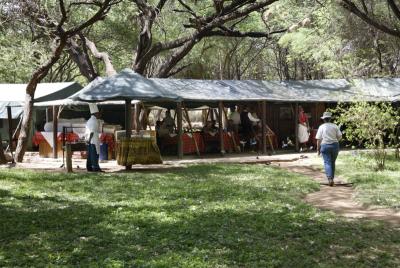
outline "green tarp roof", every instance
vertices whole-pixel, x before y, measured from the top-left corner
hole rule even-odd
[[[17,118],[22,114],[23,107],[25,100],[25,96],[26,88],[27,84],[0,84],[0,119],[7,119],[7,106],[12,106],[12,114],[13,118]],[[51,101],[65,99],[82,89],[82,87],[79,83],[73,82],[67,82],[63,83],[39,83],[36,90],[35,95],[35,102],[44,101]]]
[[[123,71],[111,77],[104,78],[101,82],[92,84],[92,83],[87,86],[77,94],[70,99],[77,101],[100,102],[110,100],[140,100],[146,102],[158,102],[156,101],[165,102],[169,102],[180,101],[180,97],[172,91],[158,85],[152,81],[141,76],[130,69],[124,69]]]
[[[169,79],[151,78],[157,85],[173,92],[180,96],[187,106],[194,107],[205,104],[210,104],[215,106],[218,101],[231,102],[261,101],[260,100],[280,102],[342,102],[365,101],[400,101],[400,79],[394,78],[366,79],[357,79],[353,80],[337,79],[297,81],[272,81],[250,80],[206,80],[184,79]]]
[[[67,104],[74,105],[75,101],[98,102],[120,100],[140,100],[149,105],[156,105],[164,107],[173,107],[175,101],[184,101],[187,107],[197,107],[203,105],[216,106],[218,101],[223,101],[227,103],[248,102],[261,100],[279,102],[340,102],[365,101],[400,101],[400,78],[355,79],[351,80],[341,79],[310,80],[302,81],[272,81],[250,80],[207,80],[185,79],[165,79],[155,78],[147,79],[129,69],[126,69],[116,75],[93,82],[77,93],[66,100]]]

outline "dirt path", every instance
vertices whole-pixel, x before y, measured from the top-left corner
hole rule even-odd
[[[339,177],[335,181],[338,185],[334,187],[327,186],[327,182],[325,175],[322,171],[312,167],[307,161],[307,159],[300,159],[299,161],[291,162],[284,162],[277,164],[281,167],[293,172],[299,173],[307,176],[316,181],[321,183],[320,191],[309,194],[306,196],[305,201],[319,208],[330,210],[345,217],[352,218],[363,218],[377,220],[382,220],[394,225],[400,226],[400,212],[391,209],[375,208],[368,208],[356,202],[353,198],[356,190],[350,185],[345,183],[345,181]]]

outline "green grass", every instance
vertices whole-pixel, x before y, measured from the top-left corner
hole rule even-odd
[[[400,209],[400,160],[391,155],[388,158],[386,165],[386,170],[382,171],[374,171],[375,165],[374,161],[369,154],[361,152],[359,153],[355,152],[351,154],[343,154],[339,156],[337,163],[338,174],[347,179],[347,181],[354,183],[356,190],[356,198],[365,205],[375,205]]]
[[[225,267],[400,267],[400,231],[383,223],[371,221],[347,221],[328,212],[322,212],[302,202],[301,198],[307,193],[318,190],[319,185],[304,177],[271,167],[251,165],[196,165],[181,170],[124,174],[59,174],[12,170],[0,170],[0,267],[46,267]]]

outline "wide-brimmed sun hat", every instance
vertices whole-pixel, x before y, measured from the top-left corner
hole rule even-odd
[[[324,112],[322,117],[320,118],[322,119],[331,118],[332,117],[332,113],[330,112]]]

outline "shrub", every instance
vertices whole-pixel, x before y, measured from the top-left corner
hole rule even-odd
[[[376,103],[359,102],[351,104],[339,104],[337,108],[333,111],[336,115],[336,122],[346,128],[343,132],[346,139],[352,142],[362,143],[366,148],[373,149],[373,153],[377,170],[383,170],[385,167],[385,162],[387,154],[387,148],[394,145],[397,141],[396,134],[396,129],[400,118],[398,113],[389,103]]]

